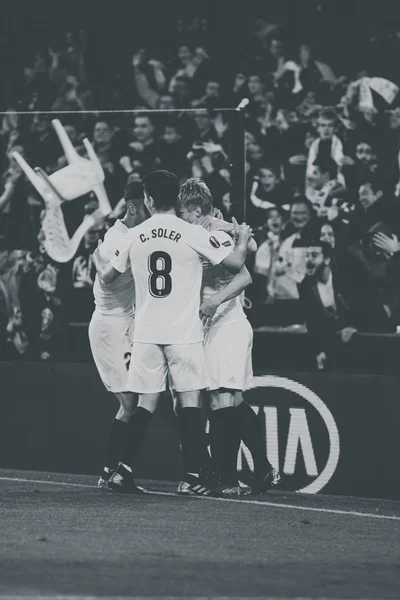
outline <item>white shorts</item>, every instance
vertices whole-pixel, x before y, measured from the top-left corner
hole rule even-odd
[[[89,325],[89,339],[93,358],[102,381],[107,390],[115,393],[128,391],[127,380],[132,348],[134,323],[134,316],[107,316],[95,311]]]
[[[138,393],[157,393],[166,390],[168,381],[169,385],[177,392],[182,392],[206,389],[209,383],[208,375],[205,362],[203,342],[191,344],[158,345],[138,342],[134,342],[132,349],[132,359],[130,365],[128,379],[128,390]]]
[[[247,318],[221,327],[213,327],[205,331],[204,344],[206,363],[210,379],[210,384],[208,388],[211,391],[223,388],[243,391],[251,388],[253,379],[252,358],[253,330]]]

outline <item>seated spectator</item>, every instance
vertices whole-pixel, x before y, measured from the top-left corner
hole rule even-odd
[[[264,224],[255,230],[255,238],[257,242],[258,248],[254,258],[253,275],[253,284],[251,294],[253,303],[261,304],[271,300],[275,296],[271,287],[273,267],[278,257],[279,250],[282,240],[282,232],[284,221],[284,217],[282,212],[278,208],[272,207],[267,210],[267,218]]]
[[[359,188],[364,179],[374,174],[378,173],[378,163],[376,154],[371,143],[365,140],[359,140],[356,142],[352,165],[349,164],[344,170],[347,186],[349,190],[353,195],[358,193]]]
[[[281,170],[279,165],[275,163],[266,162],[259,167],[258,172],[254,179],[250,193],[249,222],[256,224],[265,220],[265,211],[272,207],[276,207],[288,213],[292,201],[290,191],[283,182],[281,178]]]
[[[358,191],[358,201],[356,202],[355,209],[350,218],[350,235],[352,240],[357,243],[372,226],[378,223],[383,223],[392,227],[394,232],[398,237],[400,234],[400,208],[395,198],[385,190],[385,186],[379,176],[371,174],[368,178],[365,178]]]
[[[329,157],[324,159],[322,158],[316,159],[313,164],[313,169],[310,173],[306,190],[306,196],[312,203],[314,209],[320,218],[326,218],[331,221],[337,218],[339,214],[340,207],[346,194],[344,187],[338,180],[338,167],[335,161]]]
[[[39,219],[42,202],[37,199],[33,190],[23,175],[21,169],[12,156],[13,151],[18,151],[23,157],[25,153],[24,147],[16,146],[10,149],[8,157],[9,163],[9,169],[3,174],[2,183],[2,193],[0,197],[0,247],[7,250],[18,249],[32,250],[36,245],[36,235],[39,225]]]
[[[336,252],[341,252],[346,247],[348,240],[348,233],[347,226],[339,219],[331,221],[321,220],[320,223],[320,227],[318,239],[322,242],[329,244]]]
[[[290,245],[297,239],[302,241],[310,238],[311,237],[314,239],[319,224],[311,203],[306,197],[299,196],[294,199],[291,204],[289,220],[284,224],[283,233],[284,240],[291,238],[289,243]]]
[[[371,333],[386,333],[395,331],[372,280],[347,253],[333,260],[333,248],[325,243],[316,241],[306,249],[306,275],[298,287],[300,300],[312,349],[319,369],[325,369],[328,360],[334,368],[337,355],[341,353],[340,341],[345,344],[350,342],[353,335],[358,332]],[[333,335],[338,332],[341,334],[339,339]]]
[[[209,80],[206,85],[205,89],[205,93],[199,98],[193,100],[191,104],[193,108],[204,106],[209,110],[212,110],[222,106],[221,99],[221,87],[218,81]]]
[[[27,354],[29,347],[29,342],[24,327],[21,309],[17,304],[12,306],[13,313],[8,322],[6,330],[7,332],[7,339],[9,347],[8,357],[14,359]]]
[[[318,117],[317,124],[318,138],[311,144],[307,161],[307,176],[312,175],[313,166],[317,159],[325,162],[329,158],[333,159],[339,168],[343,165],[344,152],[343,147],[343,143],[335,133],[337,121],[336,116],[332,111],[322,110]]]
[[[139,114],[134,118],[133,135],[133,139],[129,144],[128,152],[131,163],[131,167],[130,172],[138,166],[144,169],[145,172],[153,170],[159,167],[158,146],[156,135],[156,129],[153,120],[149,114]]]
[[[210,57],[204,49],[198,46],[193,52],[189,47],[185,45],[179,48],[177,57],[179,65],[178,70],[172,78],[169,85],[169,91],[174,92],[175,83],[177,78],[186,78],[190,83],[190,89],[194,97],[199,97],[206,81],[207,65]]]
[[[159,110],[169,110],[174,109],[177,107],[175,105],[173,96],[170,94],[163,94],[158,97],[156,108]]]
[[[178,121],[173,121],[171,120],[165,124],[162,135],[158,153],[163,169],[171,171],[180,178],[185,176],[188,178],[190,175],[190,169],[188,159],[187,161],[188,145],[182,133],[181,127]]]
[[[86,233],[72,265],[72,288],[69,301],[69,321],[89,323],[93,310],[93,295],[92,290],[96,273],[92,257],[101,235],[101,230],[97,227],[93,227]]]
[[[308,239],[314,235],[317,224],[310,203],[305,199],[295,199],[291,207],[290,218],[285,225],[282,232],[283,240],[280,245],[277,257],[272,269],[272,280],[269,288],[270,296],[276,299],[298,299],[298,294],[297,285],[303,278],[305,274],[305,251]]]
[[[397,237],[393,235],[393,228],[389,225],[382,223],[375,223],[360,240],[358,243],[349,247],[348,253],[354,261],[357,261],[362,269],[366,272],[373,282],[388,315],[396,321],[397,321],[400,315],[400,254],[398,251]]]
[[[196,142],[213,142],[215,143],[220,141],[220,138],[214,126],[211,114],[205,110],[197,110],[194,114],[194,121],[195,127],[193,133],[195,143]]]

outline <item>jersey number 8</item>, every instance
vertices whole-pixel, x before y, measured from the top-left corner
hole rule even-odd
[[[149,291],[152,296],[158,298],[165,298],[171,293],[172,287],[172,280],[170,275],[172,267],[172,262],[171,257],[168,253],[161,251],[156,251],[149,255],[148,262],[148,269],[150,274],[148,280]]]

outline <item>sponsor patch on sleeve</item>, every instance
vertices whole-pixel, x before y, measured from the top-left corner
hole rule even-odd
[[[215,248],[219,248],[220,246],[220,244],[218,240],[213,236],[211,236],[209,240],[211,245]]]
[[[116,256],[118,257],[120,253],[119,250],[116,250],[115,253]]]
[[[231,241],[227,240],[221,244],[224,246],[227,247],[233,246],[232,245]]]

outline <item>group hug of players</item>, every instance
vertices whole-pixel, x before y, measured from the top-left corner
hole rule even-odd
[[[89,339],[94,360],[105,387],[116,395],[120,406],[110,430],[106,463],[97,486],[115,491],[137,494],[145,491],[134,482],[133,465],[157,407],[179,436],[183,463],[183,476],[178,488],[178,494],[226,497],[239,496],[245,493],[263,493],[280,482],[279,472],[270,464],[266,456],[262,426],[254,412],[243,398],[242,392],[252,386],[252,352],[253,332],[243,310],[240,295],[252,281],[245,264],[246,256],[257,249],[250,226],[225,222],[213,207],[210,190],[202,180],[191,178],[180,187],[177,176],[167,171],[153,171],[145,176],[141,183],[128,181],[125,193],[126,215],[109,229],[93,257],[97,272],[94,288],[95,310],[89,326]],[[248,447],[254,462],[254,475],[247,487],[238,482],[237,457],[241,441]],[[202,402],[210,421],[210,454],[202,414]]]

